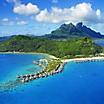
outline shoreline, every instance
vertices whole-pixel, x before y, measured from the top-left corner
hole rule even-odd
[[[62,59],[62,62],[68,62],[73,61],[77,61],[90,60],[100,60],[98,59],[103,60],[104,58],[104,56],[97,56],[93,57],[88,57],[82,58],[84,57],[80,58],[76,58],[66,59]],[[40,54],[47,55],[49,58],[54,59],[61,59],[59,58],[58,58],[53,55],[47,54],[49,53],[45,53],[31,52],[0,52],[0,54]]]
[[[91,61],[92,62],[97,61],[101,62],[99,61],[104,61],[104,57],[102,56],[93,57],[89,57],[83,58],[84,57],[80,58],[66,59],[64,59],[58,58],[52,55],[47,54],[43,53],[36,53],[32,52],[28,53],[24,52],[14,52],[16,53],[12,52],[0,52],[0,54],[6,54],[4,53],[9,54],[9,53],[12,54],[40,54],[47,55],[47,60],[48,58],[54,60],[58,60],[56,61],[60,60],[60,61],[56,66],[54,62],[50,64],[54,64],[55,66],[53,69],[51,66],[52,70],[48,72],[49,71],[45,69],[48,69],[46,68],[36,73],[30,74],[20,75],[16,76],[16,80],[20,82],[21,83],[26,83],[40,78],[44,78],[58,74],[64,71],[64,67],[67,63],[72,62],[79,63],[90,62]]]
[[[33,52],[0,52],[0,54],[44,54],[49,55],[47,53],[43,53]]]
[[[47,57],[47,58],[56,59],[60,59],[55,57],[55,56],[45,53],[32,52],[0,52],[0,54],[15,54],[20,55],[18,54],[22,55],[23,53],[23,55],[27,54],[34,55],[43,55]]]
[[[0,52],[0,54],[32,54],[36,55],[34,54],[39,55],[46,55],[47,58],[54,59],[54,60],[61,59],[61,62],[64,63],[73,62],[71,61],[76,62],[81,62],[92,61],[95,60],[93,61],[98,60],[99,61],[104,60],[104,56],[98,56],[92,57],[88,56],[90,57],[86,57],[82,58],[84,57],[80,58],[77,58],[65,59],[58,58],[53,55],[52,55],[45,53],[31,52]]]
[[[104,60],[104,57],[100,56],[96,57],[92,57],[80,58],[67,59],[63,59],[62,62],[67,62],[67,63],[72,61],[77,62],[88,61],[97,60],[101,61],[99,60]]]
[[[89,57],[85,58],[79,58],[67,59],[61,60],[61,64],[60,62],[56,67],[56,68],[49,72],[48,72],[45,70],[43,70],[38,73],[30,74],[16,77],[22,80],[20,81],[23,83],[31,81],[37,79],[47,77],[51,75],[54,75],[59,73],[63,71],[64,71],[64,66],[69,62],[77,62],[75,63],[85,62],[92,61],[90,62],[97,61],[103,61],[104,59],[104,57]],[[49,56],[55,60],[59,59],[57,58],[54,56],[53,58],[53,56]]]
[[[52,59],[60,59],[52,55],[45,53],[32,52],[0,52],[0,54],[34,54],[39,55],[37,54],[41,55],[45,55]]]

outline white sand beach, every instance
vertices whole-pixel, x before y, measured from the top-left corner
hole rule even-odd
[[[87,58],[79,58],[67,59],[62,60],[62,62],[66,62],[75,61],[75,62],[80,61],[85,61],[98,60],[104,60],[104,57],[89,57]]]

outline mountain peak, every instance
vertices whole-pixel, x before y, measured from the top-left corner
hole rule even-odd
[[[84,25],[82,24],[84,23],[80,22],[75,25],[71,23],[67,24],[63,24],[57,29],[51,32],[51,34],[47,34],[46,37],[52,39],[61,39],[74,38],[83,37],[98,38],[104,38],[104,36],[99,33],[98,33]]]
[[[65,28],[76,27],[71,23],[67,24],[63,24],[59,27],[61,28]]]
[[[80,22],[76,24],[76,28],[77,26],[78,28],[83,26],[83,24],[84,23]]]

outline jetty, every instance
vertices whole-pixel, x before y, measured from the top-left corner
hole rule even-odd
[[[80,63],[91,62],[99,62],[104,61],[104,57],[93,57],[89,58],[83,58],[75,59],[74,61],[74,59],[72,60],[76,63]]]
[[[90,62],[94,62],[98,61],[99,62],[104,61],[104,57],[100,56],[98,57],[89,57],[79,58],[67,59],[63,59],[62,62],[70,62],[81,63]]]
[[[54,69],[51,69],[49,68],[50,67],[50,64],[48,65],[49,66],[44,69],[42,71],[33,74],[19,75],[19,76],[17,76],[17,79],[19,79],[23,83],[29,82],[33,80],[35,80],[40,78],[46,78],[47,77],[55,74],[61,73],[63,70],[66,63],[66,62],[60,62],[60,61],[56,61],[56,60],[51,63],[51,65],[55,64],[55,62],[57,62],[57,65],[56,64]],[[54,62],[54,63],[53,62]],[[52,63],[53,63],[53,64]],[[53,68],[53,67],[52,68]]]
[[[91,57],[87,58],[81,58],[67,59],[62,60],[56,59],[55,59],[48,61],[44,60],[43,62],[42,59],[40,64],[39,61],[35,63],[38,64],[39,64],[43,69],[40,71],[36,73],[32,74],[21,75],[17,76],[17,80],[18,79],[23,83],[29,82],[33,80],[35,80],[41,78],[45,78],[52,75],[59,73],[61,73],[63,70],[66,63],[69,62],[74,61],[72,62],[78,63],[91,62],[100,61],[98,62],[103,61],[104,61],[104,57]],[[43,68],[44,65],[41,63],[43,63],[46,62],[46,65],[48,65]]]

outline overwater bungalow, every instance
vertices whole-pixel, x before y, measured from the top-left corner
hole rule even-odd
[[[59,63],[59,62],[55,61],[55,63],[53,63],[53,59],[50,65],[50,63],[48,67],[45,67],[45,68],[44,67],[42,71],[38,71],[37,73],[34,73],[34,74],[27,74],[22,76],[18,76],[17,78],[20,78],[22,83],[23,82],[23,83],[28,82],[34,80],[34,79],[38,79],[38,78],[44,78],[44,77],[47,77],[51,75],[53,75],[60,72],[62,72],[64,65],[65,65],[65,63]],[[41,60],[40,62],[43,64],[44,62],[47,63],[46,60]],[[56,64],[54,65],[54,64]],[[57,65],[55,66],[55,65]],[[54,67],[55,67],[55,68]],[[52,68],[53,68],[53,69]]]

